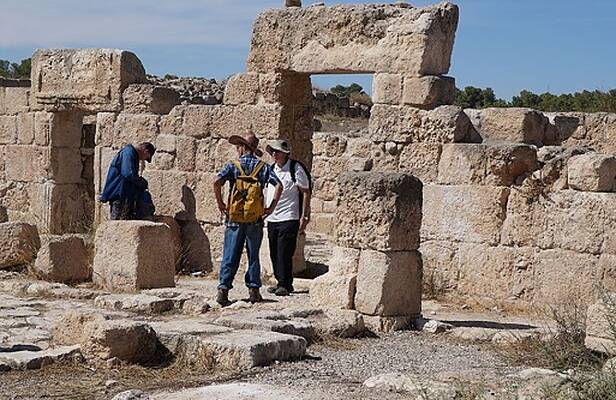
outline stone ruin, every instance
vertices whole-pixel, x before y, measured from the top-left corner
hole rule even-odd
[[[290,7],[266,11],[255,20],[246,73],[235,75],[227,82],[223,105],[181,105],[177,91],[148,83],[141,61],[131,52],[107,49],[41,50],[34,53],[31,86],[0,80],[0,155],[0,233],[0,269],[28,263],[40,277],[58,282],[93,281],[106,288],[128,290],[173,286],[173,273],[181,268],[215,270],[221,259],[224,228],[210,188],[215,174],[235,153],[227,137],[251,130],[263,140],[286,138],[293,149],[292,156],[311,167],[315,184],[311,232],[329,236],[334,247],[329,272],[313,281],[310,294],[315,305],[357,309],[378,329],[396,329],[420,314],[422,278],[437,279],[450,293],[485,305],[506,304],[518,307],[553,301],[575,292],[586,303],[595,299],[599,285],[615,290],[616,218],[611,212],[616,204],[616,118],[615,114],[543,113],[528,109],[463,110],[453,105],[455,82],[448,74],[459,10],[449,2],[421,9],[400,2],[394,5],[374,5]],[[107,209],[97,202],[111,158],[124,144],[152,140],[158,148],[153,164],[143,167],[159,216],[157,222],[106,222]],[[313,133],[311,74],[374,73],[373,105],[368,129],[356,135]],[[271,271],[264,244],[262,257],[265,275]],[[119,251],[126,265],[105,255]],[[297,254],[298,270],[303,268],[302,243]],[[93,266],[88,266],[89,249],[94,248]]]

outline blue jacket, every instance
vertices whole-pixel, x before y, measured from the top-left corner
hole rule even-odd
[[[136,149],[131,145],[127,145],[118,152],[111,162],[109,168],[104,189],[100,197],[100,202],[109,202],[117,200],[126,200],[130,201],[135,200],[139,193],[147,188],[147,181],[138,175],[139,167],[139,157]]]

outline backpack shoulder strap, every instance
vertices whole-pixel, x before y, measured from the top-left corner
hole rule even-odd
[[[309,189],[313,190],[312,189],[312,181],[310,173],[306,167],[301,161],[297,160],[291,160],[291,177],[293,182],[296,183],[296,167],[298,166],[303,169],[308,179],[309,185]]]
[[[254,168],[251,174],[250,173],[250,177],[255,178],[256,178],[261,169],[264,167],[265,164],[261,159],[256,166]]]
[[[246,176],[246,175],[242,167],[240,162],[236,160],[233,160],[231,161],[240,172],[241,176]]]

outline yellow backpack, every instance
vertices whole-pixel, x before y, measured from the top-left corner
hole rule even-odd
[[[262,188],[257,176],[264,165],[264,161],[259,161],[250,175],[246,175],[239,162],[232,161],[234,165],[238,168],[240,174],[237,178],[234,185],[231,189],[228,205],[228,215],[229,221],[240,223],[253,223],[263,216],[264,212],[264,201]]]

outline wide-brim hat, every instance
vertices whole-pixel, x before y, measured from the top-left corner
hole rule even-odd
[[[233,135],[229,138],[229,142],[234,145],[242,145],[252,150],[257,157],[261,157],[264,153],[258,148],[259,140],[252,132],[243,136],[237,135]]]
[[[266,151],[271,155],[272,155],[273,151],[278,151],[286,154],[290,154],[291,150],[289,145],[287,141],[283,140],[274,140],[270,141],[266,148]]]

